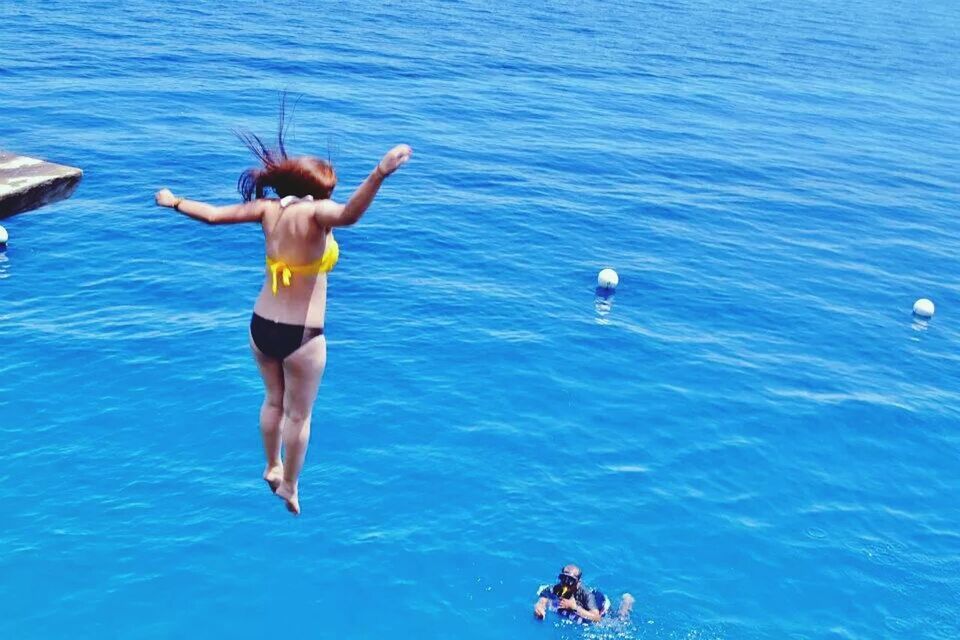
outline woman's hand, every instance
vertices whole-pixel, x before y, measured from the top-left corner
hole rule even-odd
[[[412,154],[412,148],[405,144],[399,144],[385,154],[378,164],[378,171],[385,177],[390,175],[409,160]]]
[[[559,600],[558,608],[576,611],[578,607],[578,604],[575,598],[563,598]]]
[[[164,188],[155,193],[155,200],[157,205],[165,207],[173,207],[176,203],[178,199],[175,197],[169,189]]]

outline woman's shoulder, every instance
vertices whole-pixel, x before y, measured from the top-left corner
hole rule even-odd
[[[277,198],[263,198],[258,198],[250,201],[260,206],[265,210],[280,209],[280,200]]]

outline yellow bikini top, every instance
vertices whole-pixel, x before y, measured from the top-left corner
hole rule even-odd
[[[277,295],[280,281],[285,286],[290,286],[291,278],[294,273],[311,274],[327,273],[333,269],[339,258],[339,245],[332,235],[328,233],[325,248],[322,257],[308,264],[300,265],[290,265],[283,261],[266,256],[266,263],[271,275],[273,295]],[[294,199],[288,196],[280,201],[283,208]]]

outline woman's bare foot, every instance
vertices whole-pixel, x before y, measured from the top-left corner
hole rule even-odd
[[[283,468],[282,463],[274,466],[269,466],[264,470],[263,477],[264,481],[268,484],[272,492],[276,493],[279,486],[282,481],[283,475]]]
[[[287,510],[296,515],[300,515],[300,510],[297,490],[290,487],[286,482],[281,482],[276,490],[276,495],[285,501]]]
[[[624,593],[622,597],[621,603],[618,614],[621,619],[628,619],[636,599],[629,593]]]

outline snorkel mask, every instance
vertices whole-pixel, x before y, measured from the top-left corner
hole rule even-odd
[[[552,591],[558,598],[564,599],[572,597],[576,593],[579,582],[579,578],[561,572],[558,576],[558,583],[553,586]]]

